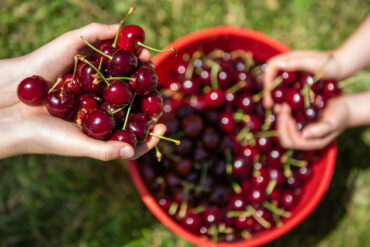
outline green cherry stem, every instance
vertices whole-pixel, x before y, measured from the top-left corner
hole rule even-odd
[[[152,132],[149,132],[149,135],[159,138],[163,140],[169,141],[175,143],[176,145],[180,145],[181,141],[180,143],[180,140],[177,140],[163,136],[158,135]]]
[[[125,118],[122,130],[125,130],[126,128],[127,123],[128,119],[132,106],[133,103],[136,95],[136,93],[134,93],[134,94],[129,105]]]
[[[117,109],[116,110],[111,112],[112,116],[113,115],[117,113],[125,108],[126,108],[127,105],[126,105],[122,107]]]
[[[247,206],[247,211],[251,212],[253,218],[261,225],[265,228],[267,229],[271,228],[271,223],[266,220],[262,217],[258,215],[255,209],[250,205]]]
[[[99,72],[101,70],[103,59],[103,57],[101,57],[99,63],[99,67],[98,65]]]
[[[107,80],[101,72],[93,65],[88,61],[85,57],[79,56],[80,61],[84,62],[94,69],[104,81],[108,87],[109,86],[110,86],[109,82]]]
[[[278,132],[275,130],[272,130],[268,131],[264,131],[256,132],[256,137],[274,137],[278,136]]]
[[[62,78],[58,77],[56,82],[54,84],[50,89],[48,92],[48,94],[52,92],[56,87],[57,85],[58,87],[58,83],[59,85],[62,81]]]
[[[113,57],[106,54],[95,47],[91,44],[82,36],[80,36],[80,37],[84,43],[92,49],[97,52],[103,56],[107,57],[110,60],[112,60]]]
[[[274,79],[276,80],[274,80],[272,85],[270,87],[260,91],[260,92],[254,95],[253,96],[252,98],[254,102],[258,102],[263,96],[265,94],[272,91],[273,90],[282,83],[283,80],[281,76],[278,77]]]
[[[245,87],[247,83],[246,82],[245,80],[242,80],[232,86],[226,90],[226,93],[234,93],[238,91],[244,87]]]
[[[156,144],[155,149],[156,155],[155,153],[158,162],[161,162],[162,158],[162,154],[159,149],[158,144],[157,146]]]
[[[266,194],[269,195],[270,195],[276,186],[277,184],[277,180],[275,179],[271,179],[273,180],[270,180],[266,188]]]
[[[78,61],[78,56],[75,56],[74,59],[74,68],[72,78],[72,82],[76,81],[75,80],[75,77],[78,63],[79,59]]]
[[[291,217],[291,213],[279,208],[273,204],[269,202],[265,201],[264,203],[263,201],[263,206],[267,209],[271,211],[271,212],[280,216],[288,218],[289,217]]]
[[[123,80],[136,81],[136,78],[128,77],[111,77],[106,79],[109,81],[112,80]]]
[[[138,45],[143,47],[151,51],[159,53],[160,52],[176,52],[176,54],[178,53],[177,49],[174,47],[173,47],[169,49],[162,50],[151,47],[139,41],[137,43]]]
[[[116,48],[117,46],[118,37],[124,23],[130,14],[135,10],[135,6],[131,6],[124,18],[120,21],[119,26],[119,28],[115,36],[114,41],[112,45],[113,48]]]

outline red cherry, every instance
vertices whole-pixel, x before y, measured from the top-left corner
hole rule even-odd
[[[116,50],[116,49],[112,47],[113,41],[114,40],[103,40],[98,43],[96,47],[97,49],[109,56],[113,56],[113,55]],[[94,56],[97,61],[99,62],[102,57],[103,59],[102,64],[103,62],[104,67],[106,67],[110,61],[107,57],[97,52],[94,52]]]
[[[217,81],[218,79],[218,84],[221,89],[227,89],[232,85],[233,81],[233,76],[231,71],[228,67],[224,66],[225,67],[221,66],[221,70],[218,72]]]
[[[203,212],[203,223],[207,226],[216,225],[220,223],[221,219],[220,214],[221,214],[218,208],[216,207],[212,207],[207,209]]]
[[[189,159],[182,159],[181,161],[177,162],[174,164],[176,172],[181,175],[185,175],[189,174],[192,169],[192,161]]]
[[[40,105],[44,103],[47,96],[48,88],[47,82],[40,76],[33,75],[33,76],[26,78],[20,82],[18,86],[17,93],[19,99],[25,104],[34,106],[35,105]]]
[[[247,194],[247,198],[249,203],[254,204],[260,204],[264,202],[266,197],[265,193],[265,189],[260,187],[254,186],[250,188]]]
[[[281,76],[283,80],[283,83],[287,85],[289,85],[297,81],[298,77],[298,73],[297,72],[289,71],[279,71],[278,76]]]
[[[123,105],[128,104],[131,102],[133,95],[131,91],[130,87],[127,83],[120,80],[112,80],[110,86],[106,85],[103,90],[103,98],[107,101],[113,104],[118,105]]]
[[[182,120],[182,125],[183,123],[185,133],[189,136],[192,137],[194,137],[200,134],[203,129],[204,124],[202,119],[200,116],[196,115],[190,115]]]
[[[219,124],[222,130],[226,133],[232,133],[235,129],[235,121],[231,113],[226,112],[219,114]]]
[[[95,109],[87,113],[83,120],[82,125],[83,132],[87,135],[93,138],[98,139],[106,139],[112,132],[115,124],[113,118],[110,114],[103,110],[99,109]]]
[[[100,79],[97,73],[89,64],[85,63],[80,63],[78,64],[82,64],[77,71],[77,75],[80,88],[85,91],[90,92],[95,92],[99,91],[101,87],[103,82],[101,78]],[[93,66],[98,67],[98,66],[97,62],[93,61],[89,61]]]
[[[112,57],[112,59],[108,64],[108,71],[111,76],[131,76],[138,66],[138,60],[137,56],[133,53],[131,51],[127,50],[117,49],[119,50],[116,50]]]
[[[256,149],[255,148],[255,147],[247,145],[248,146],[243,146],[241,149],[240,155],[241,155],[252,160],[255,160],[256,156],[257,158],[258,153]]]
[[[159,116],[162,114],[163,110],[163,100],[161,96],[158,93],[154,92],[153,92],[148,95],[143,97],[140,101],[141,111],[149,115],[154,116]]]
[[[284,191],[281,196],[280,199],[279,203],[284,209],[289,210],[293,209],[296,204],[297,204],[298,200],[298,198],[296,194],[292,191]]]
[[[260,137],[256,139],[256,144],[255,146],[258,151],[262,153],[265,153],[271,150],[273,143],[272,138],[268,137]]]
[[[93,109],[98,108],[98,104],[95,98],[91,95],[87,94],[82,94],[84,95],[80,95],[78,99],[79,104],[79,110],[84,110],[86,113]]]
[[[252,185],[257,186],[262,188],[266,188],[268,184],[270,179],[268,171],[264,168],[261,168],[259,171],[254,174],[253,173],[252,180]]]
[[[324,82],[323,90],[323,94],[329,98],[339,96],[341,92],[337,85],[337,81],[333,80],[328,80]]]
[[[181,225],[186,229],[190,231],[195,233],[199,232],[200,229],[202,224],[202,221],[200,216],[195,214],[187,214],[181,221]]]
[[[252,161],[249,159],[245,157],[239,157],[235,159],[232,164],[232,176],[235,177],[242,178],[248,176],[250,171],[252,167]]]
[[[248,93],[242,93],[237,97],[236,102],[237,107],[241,109],[246,113],[248,114],[252,112],[254,108],[254,103],[252,99],[252,95]]]
[[[232,196],[229,201],[229,205],[232,210],[237,210],[244,211],[246,208],[247,204],[247,200],[244,195],[238,194],[236,194]]]
[[[283,164],[281,160],[283,155],[283,154],[282,150],[278,148],[274,148],[274,149],[269,150],[266,157],[266,161],[268,165],[275,168],[279,168],[279,169],[283,167]]]
[[[281,169],[270,167],[268,168],[268,172],[270,180],[275,180],[279,186],[283,185],[285,181],[286,180],[284,175]]]
[[[137,80],[133,81],[129,81],[131,86],[138,95],[145,95],[153,91],[157,86],[158,82],[158,78],[155,72],[152,68],[144,66],[143,66],[136,70],[136,71],[133,76]]]
[[[64,74],[62,78],[62,82],[58,84],[55,88],[58,89],[60,89],[64,87],[64,89],[70,90],[72,92],[76,95],[80,95],[81,94],[81,90],[79,85],[77,81],[77,77],[76,75],[74,80],[72,80],[73,74]]]
[[[241,70],[243,71],[235,71],[234,74],[234,80],[235,82],[244,81],[246,82],[246,85],[241,89],[244,91],[249,92],[255,89],[256,86],[255,83],[253,76],[251,75],[249,71]]]
[[[263,122],[262,121],[257,115],[253,114],[249,114],[249,120],[247,121],[242,121],[242,126],[246,126],[250,131],[255,132],[259,130],[260,130],[261,127]]]
[[[217,90],[212,90],[204,95],[206,103],[209,108],[217,108],[223,106],[225,101],[225,96],[224,91],[223,91],[219,89]]]
[[[144,113],[136,113],[130,115],[128,121],[127,125],[127,129],[136,135],[138,142],[142,142],[145,141],[149,133],[149,130],[153,127],[154,123],[148,115]]]
[[[275,103],[283,103],[285,100],[286,93],[287,89],[284,85],[280,85],[271,91],[271,96]]]
[[[128,50],[136,54],[138,54],[142,51],[142,46],[138,45],[138,42],[144,43],[145,38],[145,34],[144,30],[140,27],[136,25],[126,25],[121,29],[118,37],[118,41],[117,43],[119,48]]]
[[[111,114],[114,112],[116,112],[113,115],[116,125],[117,125],[122,121],[126,114],[125,108],[119,111],[116,110],[120,109],[120,107],[111,103],[106,101],[100,107],[101,109],[106,111],[107,112]]]
[[[75,96],[71,91],[67,90],[55,89],[57,90],[55,90],[48,94],[46,101],[46,107],[49,113],[54,116],[65,119],[70,119],[75,111],[77,105],[77,101]]]
[[[199,76],[197,78],[199,82],[203,85],[211,85],[211,79],[210,77],[211,73],[211,69],[209,68],[203,68],[200,72]]]
[[[180,91],[186,95],[191,95],[196,94],[199,90],[199,85],[198,81],[194,78],[190,79],[186,79],[182,80],[181,85]]]
[[[118,141],[127,143],[133,147],[134,148],[136,148],[137,143],[137,139],[135,135],[131,132],[126,130],[118,130],[114,132],[113,133],[108,140],[111,141]]]
[[[304,107],[304,100],[303,96],[300,91],[294,88],[291,88],[287,90],[285,100],[286,98],[286,102],[288,103],[292,110],[296,110]]]

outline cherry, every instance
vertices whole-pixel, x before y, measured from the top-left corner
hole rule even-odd
[[[286,183],[288,186],[289,187],[294,189],[301,188],[303,184],[303,183],[299,177],[295,174],[294,176],[289,177],[286,179]]]
[[[103,98],[107,101],[115,105],[123,105],[128,104],[131,102],[133,95],[131,91],[130,87],[127,83],[120,80],[115,80],[111,81],[110,86],[106,85],[103,90]]]
[[[180,118],[184,118],[190,116],[192,113],[193,115],[193,110],[191,106],[187,104],[182,104],[184,105],[180,105],[177,110],[177,116]]]
[[[314,77],[313,75],[309,73],[304,72],[300,75],[299,80],[299,81],[302,87],[303,87],[306,85],[310,86],[310,87],[315,93],[319,93],[322,90],[324,82],[321,80],[317,80],[319,81],[314,82]]]
[[[128,50],[136,54],[140,53],[143,47],[138,44],[138,42],[139,42],[143,43],[145,39],[145,34],[144,30],[140,27],[136,25],[126,25],[120,30],[117,43],[119,48]]]
[[[268,170],[270,180],[275,180],[279,186],[284,184],[285,180],[284,174],[283,174],[282,170],[277,168],[269,167]]]
[[[308,167],[299,167],[296,171],[296,177],[305,182],[309,180],[312,174],[311,169]]]
[[[224,132],[227,133],[232,133],[235,129],[235,121],[231,113],[225,112],[224,112],[219,115],[219,125]]]
[[[140,171],[144,181],[147,183],[145,184],[152,184],[154,182],[155,178],[156,175],[154,170],[150,164],[148,163],[143,163],[141,164],[140,165]]]
[[[287,90],[285,100],[286,98],[286,101],[291,108],[293,110],[297,110],[304,107],[304,100],[303,96],[300,91],[294,88],[291,88]]]
[[[190,78],[192,79],[185,79],[181,81],[181,86],[180,91],[186,95],[192,95],[197,93],[199,89],[199,85],[198,81],[194,78]]]
[[[338,96],[341,93],[339,87],[338,89],[337,82],[334,80],[328,80],[324,82],[323,90],[323,94],[329,98]]]
[[[189,159],[183,159],[180,161],[174,164],[176,172],[181,175],[185,175],[189,174],[192,168],[192,161]]]
[[[298,77],[298,73],[291,71],[279,71],[278,76],[281,76],[283,80],[283,83],[287,85],[289,85],[297,81]]]
[[[274,102],[279,104],[284,102],[285,100],[286,93],[287,89],[284,85],[280,85],[271,91],[271,96],[274,101]]]
[[[327,101],[327,97],[322,94],[316,94],[314,100],[315,105],[320,109],[324,109],[326,106]]]
[[[206,128],[204,134],[203,132],[202,140],[205,147],[209,149],[213,149],[217,147],[219,143],[220,139],[219,135],[216,133],[214,129],[210,128]]]
[[[189,65],[189,62],[182,60],[180,60],[176,65],[175,63],[174,70],[174,75],[176,78],[180,78],[184,77],[187,69]]]
[[[223,90],[218,89],[216,90],[212,90],[204,95],[206,103],[209,108],[217,108],[223,106],[225,101],[225,95]]]
[[[185,133],[190,137],[193,137],[198,136],[203,129],[204,123],[203,125],[203,121],[201,117],[197,115],[190,115],[182,120],[182,122],[184,129]]]
[[[281,160],[283,155],[283,151],[281,149],[277,148],[272,148],[274,149],[269,150],[266,157],[266,161],[269,166],[280,169],[281,168],[283,167],[283,164]]]
[[[166,182],[169,187],[175,187],[180,185],[181,184],[181,180],[175,173],[171,172],[169,173],[167,173],[167,175],[165,177]]]
[[[281,196],[280,198],[279,205],[281,205],[285,210],[289,210],[293,209],[296,204],[297,204],[298,200],[298,198],[296,194],[292,191],[284,191]]]
[[[247,197],[248,202],[254,204],[259,204],[263,203],[266,197],[264,188],[259,187],[255,186],[253,186],[248,190]]]
[[[193,159],[198,162],[204,161],[205,159],[209,157],[209,152],[205,149],[201,147],[197,147],[199,148],[196,148],[193,155]]]
[[[149,130],[153,127],[154,123],[148,115],[144,113],[134,113],[136,114],[131,114],[128,119],[127,128],[128,130],[136,135],[138,142],[143,142],[147,137],[149,133]]]
[[[247,114],[252,112],[254,108],[254,103],[252,99],[252,95],[248,93],[243,93],[239,95],[236,100],[236,106],[241,109]]]
[[[102,109],[106,111],[111,114],[113,114],[114,119],[116,124],[118,124],[122,121],[125,116],[126,112],[125,109],[121,109],[120,107],[115,105],[111,103],[106,101],[99,107]],[[122,110],[119,110],[120,109]]]
[[[165,212],[169,212],[168,211],[170,208],[171,204],[171,200],[167,197],[162,197],[164,198],[160,198],[158,201],[158,204],[162,207]]]
[[[110,114],[103,110],[99,109],[94,109],[87,113],[83,120],[82,125],[82,129],[85,134],[93,138],[98,139],[105,139],[109,137],[109,136],[112,132],[115,124],[113,118]]]
[[[193,147],[193,143],[191,139],[187,138],[184,138],[180,139],[180,145],[179,145],[175,147],[178,154],[185,156],[191,152]]]
[[[202,221],[200,216],[195,214],[187,214],[181,221],[181,225],[186,229],[190,231],[195,233],[199,232],[200,229],[202,224]]]
[[[235,104],[236,97],[235,93],[230,92],[226,92],[225,94],[225,98],[226,104],[231,105],[231,106]]]
[[[248,117],[249,118],[248,121],[243,121],[242,124],[243,125],[247,127],[250,131],[255,132],[259,130],[260,130],[261,126],[262,126],[262,122],[260,118],[257,115],[253,114],[249,114]]]
[[[211,85],[211,79],[210,77],[211,73],[211,69],[209,68],[203,68],[200,72],[199,76],[197,78],[199,82],[203,85]]]
[[[226,163],[225,161],[221,159],[221,160],[216,161],[216,163],[214,165],[212,170],[215,175],[215,176],[222,177],[225,175],[226,171]]]
[[[211,207],[207,209],[203,212],[203,223],[207,226],[216,225],[220,223],[221,219],[220,214],[221,214],[218,208],[216,207]]]
[[[279,201],[281,197],[281,193],[279,189],[275,188],[276,189],[273,189],[269,196],[268,196],[271,202],[275,203],[279,202]]]
[[[255,147],[259,152],[264,153],[265,153],[272,149],[273,143],[272,138],[268,137],[258,137],[260,138],[256,138],[256,143]]]
[[[194,108],[196,110],[202,112],[207,109],[207,103],[205,98],[204,95],[194,95],[190,97],[189,102],[190,106]]]
[[[246,208],[247,204],[247,200],[244,195],[238,194],[232,195],[229,201],[229,205],[232,211],[233,210],[237,210],[244,211]]]
[[[232,85],[233,81],[233,76],[231,71],[228,67],[224,66],[221,66],[221,70],[218,73],[217,78],[218,84],[221,89],[226,89],[230,87]]]
[[[47,95],[46,103],[46,107],[49,113],[54,116],[65,119],[70,119],[74,113],[76,109],[77,103],[76,97],[75,96],[71,91],[67,90],[56,89]]]
[[[237,228],[244,230],[250,230],[256,223],[253,219],[252,217],[241,216],[236,218],[235,219],[235,224]]]
[[[102,85],[102,80],[99,76],[95,69],[88,64],[86,63],[82,63],[82,64],[77,71],[77,76],[80,88],[85,91],[90,92],[95,92],[99,91]],[[98,67],[98,65],[96,61],[89,61],[93,66]]]
[[[243,91],[249,92],[255,89],[255,82],[253,76],[249,73],[251,72],[243,70],[241,71],[235,71],[233,77],[234,75],[234,80],[235,82],[244,81],[246,82],[245,86],[241,89],[243,89]]]
[[[242,156],[250,159],[251,160],[255,160],[255,159],[258,155],[258,153],[255,147],[248,145],[247,146],[243,146],[241,149],[240,155],[242,155]]]
[[[148,94],[153,91],[156,87],[158,83],[158,78],[155,72],[151,67],[143,66],[136,70],[136,71],[133,76],[137,80],[133,81],[129,81],[131,86],[138,95],[143,95],[141,96]]]
[[[62,78],[62,82],[58,84],[55,88],[58,89],[60,89],[64,87],[64,89],[70,90],[72,92],[76,95],[80,95],[81,94],[81,90],[79,85],[76,80],[77,78],[77,77],[73,80],[72,81],[73,75],[74,74],[64,74]]]
[[[305,121],[309,121],[312,122],[316,121],[319,117],[319,110],[318,108],[314,106],[309,106],[311,107],[304,108],[303,111],[303,117]]]
[[[35,105],[40,105],[44,103],[47,97],[48,87],[47,82],[40,76],[33,75],[33,76],[23,79],[18,86],[17,93],[19,99],[24,103],[28,105],[34,106]]]
[[[225,204],[229,201],[230,195],[231,197],[232,192],[231,188],[228,187],[223,185],[218,185],[216,184],[212,189],[209,198],[210,202],[220,205],[224,205]]]
[[[249,159],[245,157],[238,157],[233,161],[232,166],[232,176],[240,178],[246,177],[251,169],[252,167],[252,160]]]
[[[252,179],[252,185],[257,186],[262,188],[266,188],[269,182],[270,178],[269,174],[267,170],[263,168],[261,168],[261,169],[253,174]]]
[[[102,40],[104,41],[100,41],[97,45],[96,48],[105,54],[109,56],[113,56],[113,55],[116,50],[113,46],[112,48],[113,40]],[[100,61],[100,59],[103,59],[102,62],[104,66],[107,66],[110,61],[106,56],[104,56],[98,52],[94,52],[94,56],[97,61]]]
[[[159,116],[162,114],[163,110],[163,100],[161,96],[158,93],[154,92],[153,92],[148,95],[141,98],[140,103],[141,111],[149,115],[154,116]]]
[[[119,49],[114,52],[114,53],[111,60],[108,64],[108,71],[111,76],[130,76],[135,71],[138,66],[138,59],[136,55],[130,51],[126,50]]]
[[[102,96],[101,95],[94,92],[89,92],[88,95],[91,95],[93,98],[94,96],[94,98],[98,104],[98,105],[102,105],[104,102],[104,100]]]
[[[133,147],[134,148],[136,148],[137,143],[137,139],[134,133],[131,132],[127,130],[118,130],[114,132],[113,133],[108,140],[111,141],[118,141],[127,143]]]

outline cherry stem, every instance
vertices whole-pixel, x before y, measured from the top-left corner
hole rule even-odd
[[[234,59],[238,57],[245,59],[245,69],[247,70],[252,66],[254,65],[253,56],[253,55],[250,51],[246,52],[245,50],[238,49],[233,51],[230,54],[231,58]]]
[[[225,151],[225,156],[226,166],[226,170],[227,174],[231,175],[232,173],[232,158],[231,151],[228,147]]]
[[[136,95],[136,93],[134,93],[134,94],[129,105],[125,118],[122,130],[125,130],[126,128],[127,123],[128,119],[132,106],[134,100]]]
[[[277,226],[280,227],[283,225],[283,224],[279,216],[280,215],[274,214],[273,213],[273,218],[276,223]]]
[[[271,211],[271,212],[280,216],[288,218],[289,217],[291,217],[291,213],[279,208],[275,205],[266,201],[264,203],[263,201],[263,206],[267,209]]]
[[[107,57],[108,59],[112,60],[113,57],[106,54],[95,47],[91,44],[82,36],[80,36],[80,37],[84,43],[92,49],[97,52],[103,56]]]
[[[271,179],[273,180],[270,180],[266,188],[266,194],[269,195],[270,195],[275,188],[277,184],[277,180],[275,179]]]
[[[49,89],[48,94],[52,92],[58,85],[58,83],[59,85],[61,81],[62,83],[62,78],[58,77],[60,78],[57,78],[57,80],[51,88]]]
[[[138,45],[143,47],[151,51],[156,52],[176,52],[176,54],[178,53],[177,49],[174,47],[173,47],[169,49],[162,50],[151,47],[139,41],[137,43]]]
[[[196,207],[191,211],[195,214],[198,214],[203,212],[205,209],[206,208],[202,205],[200,205]]]
[[[253,218],[262,226],[267,229],[271,227],[271,223],[266,220],[262,217],[258,216],[256,210],[250,205],[247,206],[247,211],[251,212]]]
[[[200,57],[200,53],[201,52],[198,51],[194,52],[190,61],[187,68],[185,73],[185,77],[186,79],[190,79],[192,77],[194,70],[194,61]]]
[[[176,145],[180,145],[181,144],[180,140],[177,140],[163,136],[158,135],[152,132],[149,132],[149,135],[159,138],[163,140],[169,141],[175,143]]]
[[[217,227],[215,224],[213,224],[209,227],[211,228],[209,229],[212,236],[212,241],[216,243],[217,241],[218,243],[218,233],[219,235]]]
[[[161,162],[162,158],[162,154],[159,149],[157,144],[155,147],[156,157],[158,162]]]
[[[287,159],[292,156],[292,155],[294,151],[292,150],[288,150],[288,151],[284,153],[285,154],[281,157],[280,161],[283,163],[286,163]]]
[[[98,69],[101,70],[103,59],[103,57],[101,57],[99,63]]]
[[[237,135],[236,138],[237,141],[240,142],[245,138],[248,133],[250,133],[250,131],[248,127],[243,127]]]
[[[135,5],[131,6],[124,18],[120,21],[119,26],[119,28],[115,36],[114,41],[112,45],[113,48],[116,48],[119,34],[121,30],[124,23],[130,14],[135,10],[135,6],[133,6]]]
[[[223,57],[225,53],[224,51],[220,49],[217,49],[213,51],[208,54],[207,53],[207,57],[213,60],[217,58],[219,58]]]
[[[289,163],[287,164],[292,165],[298,167],[306,167],[307,165],[307,161],[294,159],[294,158],[289,157],[286,161],[286,163]]]
[[[168,211],[169,215],[174,215],[176,212],[179,206],[176,202],[173,202],[173,204],[172,202]]]
[[[242,191],[242,189],[238,183],[230,176],[226,176],[231,184],[233,191],[234,189],[235,194],[240,194]]]
[[[75,78],[78,62],[78,58],[76,55],[74,58],[74,68],[72,78],[72,82],[75,82]]]
[[[293,175],[290,165],[291,164],[285,163],[283,167],[283,172],[285,177],[289,178],[293,176]]]
[[[124,106],[115,110],[111,112],[109,112],[113,115],[119,112],[124,109],[127,105]]]
[[[271,120],[272,112],[271,108],[270,108],[266,109],[266,111],[265,119],[264,123],[261,128],[264,131],[268,131],[266,130],[270,129],[272,121]]]
[[[128,77],[111,77],[106,79],[109,81],[112,80],[125,80],[136,81],[136,78]]]
[[[104,81],[108,87],[109,86],[111,85],[109,83],[104,76],[93,64],[88,61],[85,57],[79,56],[80,61],[84,62],[94,69]]]
[[[244,87],[245,87],[247,83],[246,82],[245,80],[243,80],[239,81],[239,82],[235,84],[231,87],[226,90],[226,93],[234,93],[238,91]]]
[[[310,87],[311,86],[305,85],[303,89],[302,88],[302,93],[304,97],[304,104],[305,108],[311,107],[310,106],[310,102],[311,94],[314,94]]]
[[[271,92],[273,90],[282,83],[283,79],[280,75],[279,77],[275,78],[275,80],[274,80],[272,85],[268,88],[262,90],[258,93],[254,95],[253,96],[252,98],[254,102],[258,102],[262,98],[264,94]]]
[[[275,130],[269,130],[271,131],[266,131],[256,132],[256,136],[259,137],[273,137],[278,136],[278,132]]]
[[[238,111],[234,113],[233,116],[234,120],[239,121],[243,120],[243,121],[247,122],[250,121],[250,116],[246,114],[242,111]]]
[[[242,230],[244,231],[240,231],[242,232],[240,233],[243,238],[247,240],[252,238],[252,234],[248,231],[246,230]]]
[[[219,72],[221,68],[220,65],[219,65],[211,60],[209,61],[212,61],[211,72],[211,85],[212,89],[218,89],[218,72]]]
[[[228,211],[226,215],[228,215],[226,216],[230,218],[241,217],[250,217],[252,215],[251,212],[247,211]]]

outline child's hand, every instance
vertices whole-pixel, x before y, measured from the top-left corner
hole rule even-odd
[[[345,128],[349,126],[349,122],[350,116],[348,107],[344,100],[341,98],[336,98],[329,101],[327,106],[323,112],[322,116],[318,122],[307,125],[302,131],[297,130],[295,121],[291,116],[291,108],[286,104],[280,105],[276,105],[274,109],[277,115],[277,127],[281,145],[285,148],[289,149],[310,150],[320,149],[326,146],[336,138]]]
[[[268,60],[266,70],[264,74],[264,88],[268,88],[272,85],[275,78],[279,70],[290,71],[303,71],[310,72],[314,74],[320,71],[323,73],[322,78],[329,78],[338,80],[342,78],[340,69],[334,54],[330,59],[329,52],[317,51],[294,51],[292,52],[278,55]],[[266,93],[264,96],[264,106],[267,108],[271,108],[273,104],[273,101],[270,94]]]

